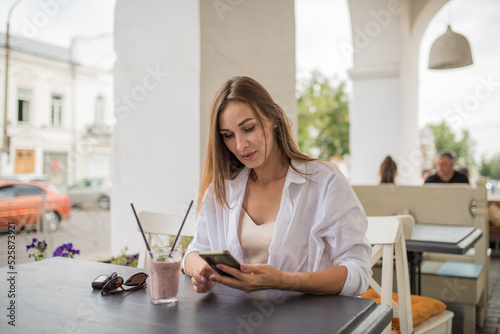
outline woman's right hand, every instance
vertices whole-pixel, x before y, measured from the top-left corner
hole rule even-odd
[[[193,285],[193,289],[198,293],[206,293],[215,286],[216,282],[209,280],[209,277],[216,272],[205,262],[199,269],[195,269],[191,278],[191,281]]]

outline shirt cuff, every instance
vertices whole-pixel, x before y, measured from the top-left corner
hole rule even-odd
[[[365,293],[368,287],[368,283],[369,277],[367,281],[367,279],[363,279],[363,275],[356,269],[346,266],[347,270],[347,276],[343,287],[339,295],[348,296],[359,296]]]

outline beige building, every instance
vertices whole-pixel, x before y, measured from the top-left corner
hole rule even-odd
[[[111,128],[113,123],[113,67],[115,59],[112,36],[102,36],[91,39],[74,39],[70,48],[65,48],[37,41],[11,35],[10,40],[11,48],[9,66],[7,122],[8,154],[3,154],[1,162],[0,177],[49,179],[52,183],[63,187],[85,177],[107,177],[109,173],[109,165]],[[0,99],[4,104],[5,66],[5,34],[0,34]],[[0,121],[3,128],[3,109]]]

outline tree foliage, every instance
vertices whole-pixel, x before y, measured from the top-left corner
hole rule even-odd
[[[493,179],[500,180],[500,154],[498,154],[489,160],[489,161],[483,158],[482,161],[480,169],[480,174],[483,176]]]
[[[298,89],[298,138],[300,149],[308,154],[327,160],[336,155],[342,156],[349,153],[349,126],[348,97],[345,91],[345,83],[341,82],[337,87],[334,87],[330,80],[318,72],[313,72],[310,79],[304,81],[302,87]]]
[[[444,120],[441,123],[428,125],[432,132],[435,140],[435,147],[436,151],[447,150],[453,151],[456,155],[457,159],[457,164],[464,167],[471,167],[475,164],[473,156],[473,152],[475,144],[467,130],[462,130],[461,138],[459,141]]]

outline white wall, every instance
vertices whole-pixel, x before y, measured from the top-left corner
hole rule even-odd
[[[73,61],[87,67],[100,69],[104,71],[110,71],[113,67],[115,59],[115,56],[113,48],[113,35],[103,35],[98,37],[88,38],[73,38],[72,43],[71,52]]]
[[[147,6],[132,0],[118,0],[115,14],[115,51],[117,55],[115,70],[115,113],[117,121],[113,134],[112,171],[113,189],[111,211],[111,252],[116,254],[127,245],[131,252],[139,250],[144,244],[129,204],[133,202],[137,210],[146,210],[170,213],[184,213],[191,199],[196,199],[208,133],[208,111],[214,93],[223,82],[234,75],[249,75],[261,82],[294,119],[296,114],[295,89],[295,49],[293,1],[220,1],[190,0],[186,1],[160,0],[149,1]],[[153,84],[150,71],[166,73],[154,87],[146,87]]]

